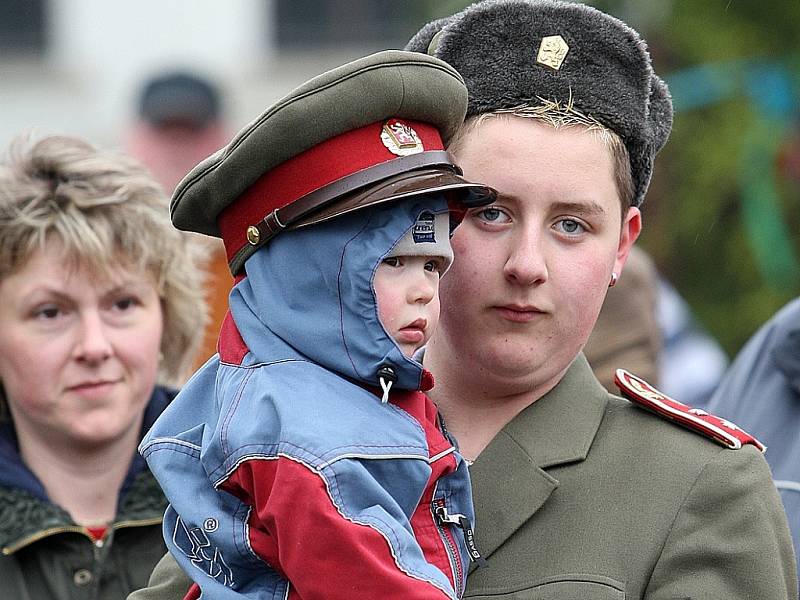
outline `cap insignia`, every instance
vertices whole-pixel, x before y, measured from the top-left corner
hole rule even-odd
[[[385,147],[394,154],[402,156],[423,152],[424,148],[421,140],[413,128],[399,120],[395,119],[391,119],[384,123],[381,133],[381,139]]]
[[[569,47],[563,38],[559,35],[543,37],[537,55],[536,62],[556,70],[560,69],[565,58],[569,50]]]

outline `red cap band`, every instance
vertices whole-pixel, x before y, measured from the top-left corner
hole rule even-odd
[[[274,210],[281,208],[308,194],[364,169],[396,159],[398,155],[390,151],[381,136],[385,122],[376,122],[329,139],[297,155],[265,173],[238,198],[219,214],[218,223],[229,262],[247,242],[246,233],[248,227],[257,223]],[[416,133],[425,151],[443,150],[444,146],[437,127],[417,121],[403,120],[404,124],[410,125]]]

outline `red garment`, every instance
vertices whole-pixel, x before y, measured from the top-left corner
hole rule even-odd
[[[429,583],[415,578],[398,569],[386,539],[376,530],[366,525],[350,522],[339,513],[322,478],[307,466],[285,457],[245,460],[220,487],[254,508],[249,519],[249,543],[256,554],[291,582],[289,600],[314,598],[385,597],[387,587],[403,591],[403,599],[433,600],[449,596]],[[452,446],[437,427],[435,406],[422,391],[393,391],[391,402],[412,415],[425,430],[431,457],[442,456],[432,461],[430,478],[411,520],[415,536],[427,560],[446,575],[456,590],[462,584],[454,582],[450,556],[444,540],[454,545],[449,529],[440,527],[431,509],[436,481],[457,468]],[[193,586],[185,600],[198,599],[199,588]],[[464,567],[456,554],[456,568],[461,573]]]
[[[107,526],[93,527],[89,527],[85,527],[85,528],[94,542],[98,541],[104,538],[108,528]]]

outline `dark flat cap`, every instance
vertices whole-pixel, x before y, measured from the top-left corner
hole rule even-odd
[[[237,273],[250,255],[283,229],[307,226],[367,206],[426,192],[445,191],[454,202],[469,206],[487,204],[495,195],[492,189],[465,181],[443,146],[464,121],[468,93],[458,72],[439,59],[423,54],[400,51],[385,51],[362,58],[327,72],[303,84],[268,109],[236,135],[228,145],[196,166],[177,186],[171,202],[171,217],[176,228],[223,238],[232,272]]]
[[[486,0],[472,5],[458,14],[428,23],[408,42],[407,49],[431,54],[448,62],[463,76],[469,92],[468,116],[504,109],[540,105],[544,100],[564,106],[571,102],[574,109],[594,119],[620,136],[630,155],[634,188],[633,206],[638,206],[643,201],[651,176],[655,154],[666,142],[672,126],[672,104],[666,85],[653,71],[645,43],[635,31],[619,20],[586,5],[550,0]]]

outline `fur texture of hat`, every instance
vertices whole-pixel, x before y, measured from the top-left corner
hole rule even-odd
[[[629,152],[634,188],[633,206],[639,206],[643,200],[651,177],[655,155],[666,142],[672,127],[672,103],[666,84],[654,73],[645,43],[636,32],[621,21],[589,6],[552,0],[483,0],[454,15],[428,23],[409,42],[405,49],[426,53],[446,61],[463,76],[469,92],[467,116],[524,106],[538,106],[545,102],[554,102],[562,106],[571,105],[575,110],[594,119],[620,136]],[[559,69],[536,62],[543,37],[561,36],[569,48]]]

